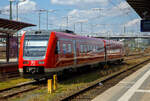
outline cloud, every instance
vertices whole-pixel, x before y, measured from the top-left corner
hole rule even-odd
[[[121,2],[112,7],[110,6],[112,8],[101,8],[101,10],[93,10],[93,9],[89,7],[88,9],[74,9],[67,14],[66,16],[72,16],[69,19],[69,28],[72,28],[73,30],[73,25],[75,22],[76,26],[76,32],[80,32],[80,23],[77,23],[82,20],[82,21],[85,20],[85,23],[83,25],[83,29],[87,29],[83,31],[91,32],[92,28],[91,27],[92,24],[102,24],[101,26],[97,26],[93,27],[94,32],[99,32],[99,29],[101,33],[105,33],[109,31],[107,30],[110,29],[113,31],[117,32],[118,29],[118,32],[120,28],[117,28],[120,26],[109,26],[109,28],[105,29],[103,26],[103,24],[118,23],[118,20],[115,19],[120,19],[119,23],[124,22],[126,17],[130,17],[129,13],[130,14],[134,13],[133,12],[130,6],[124,1],[122,2]],[[91,4],[89,3],[100,2],[104,1],[106,2],[107,0],[75,0],[51,0],[55,2],[55,4],[60,4],[64,3],[64,6],[67,3],[74,5],[78,3],[80,3],[79,4],[84,2],[85,4],[88,3],[87,5]],[[136,20],[132,21],[128,21],[130,22],[126,23],[126,26],[132,26],[132,24],[137,24],[135,23],[139,20]],[[57,23],[61,23],[61,25],[66,25],[66,19],[65,19],[62,21],[57,22]],[[111,18],[111,22],[110,20]]]
[[[92,19],[96,19],[101,17],[110,18],[112,17],[125,15],[130,16],[128,15],[131,11],[132,13],[131,8],[127,3],[123,1],[124,2],[122,2],[119,4],[113,7],[108,9],[104,8],[101,9],[100,7],[101,10],[97,11],[99,10],[95,10],[95,11],[91,9],[92,10],[87,9],[89,10],[81,10],[75,9],[69,12],[68,15],[69,15],[73,16],[77,18],[81,18],[84,19],[82,18]]]
[[[68,13],[68,16],[72,16],[72,21],[77,22],[82,19],[82,20],[86,20],[86,22],[91,19],[93,19],[91,20],[92,22],[94,18],[95,18],[99,17],[98,13],[100,12],[96,12],[91,9],[92,10],[81,10],[75,9],[71,11]]]
[[[34,10],[36,10],[37,6],[36,2],[29,0],[27,0],[24,2],[19,3],[20,12],[22,13],[26,13],[30,12]]]
[[[37,6],[36,8],[37,5],[36,2],[29,0],[27,0],[23,2],[20,2],[18,5],[19,10],[18,8],[18,12],[23,14],[31,12],[34,10],[36,10]],[[5,12],[6,10],[5,14],[8,14],[9,10],[9,5],[5,7],[4,8]],[[15,14],[16,12],[16,5],[13,5],[12,8],[14,12]]]
[[[111,10],[106,11],[108,17],[109,16],[116,16],[127,15],[131,12],[131,8],[127,2],[124,1],[119,4],[110,9]]]
[[[83,3],[81,4],[94,3],[101,3],[106,4],[109,2],[106,0],[51,0],[51,3],[54,4],[67,5],[77,5]]]
[[[139,17],[138,19],[134,19],[125,24],[126,27],[130,27],[134,25],[139,24],[141,19]]]

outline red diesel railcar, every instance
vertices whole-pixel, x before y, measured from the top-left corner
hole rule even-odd
[[[103,63],[111,61],[122,61],[124,53],[124,48],[122,43],[114,41],[110,41],[96,38],[91,38],[77,35],[69,33],[53,31],[28,31],[30,32],[25,32],[21,38],[20,48],[19,57],[19,70],[21,74],[23,77],[28,78],[32,78],[36,79],[45,78],[54,73],[65,70],[66,69],[75,68],[87,65],[90,65],[99,63]]]

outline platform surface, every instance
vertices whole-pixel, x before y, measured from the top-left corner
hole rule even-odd
[[[8,61],[11,63],[17,63],[17,58],[13,58]],[[0,59],[0,64],[7,64],[6,59]]]
[[[131,75],[127,77],[121,81],[116,85],[105,91],[105,92],[98,96],[94,99],[91,101],[150,101],[150,63],[148,64]]]

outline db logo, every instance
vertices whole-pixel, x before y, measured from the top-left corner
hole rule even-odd
[[[35,65],[35,61],[31,61],[31,65]]]

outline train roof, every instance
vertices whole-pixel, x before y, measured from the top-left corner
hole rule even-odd
[[[56,32],[56,33],[60,35],[58,36],[64,36],[70,38],[68,37],[72,38],[85,39],[90,39],[94,40],[92,39],[97,40],[101,40],[103,39],[93,38],[84,36],[78,35],[72,31],[66,30],[29,30],[31,31],[27,31],[26,34],[27,35],[47,35],[52,32]]]
[[[63,30],[56,29],[52,30],[34,30],[26,31],[27,33],[26,34],[32,35],[37,34],[46,35],[44,34],[49,34],[51,32],[60,32],[67,33],[71,34],[76,35],[73,31],[67,30]]]
[[[94,41],[98,40],[105,41],[107,45],[108,44],[113,43],[120,44],[124,44],[121,42],[110,40],[106,40],[98,38],[94,38],[80,35],[75,34],[73,31],[65,30],[61,30],[55,29],[57,30],[35,30],[27,31],[27,33],[25,34],[30,35],[39,35],[37,34],[41,35],[39,34],[44,35],[48,35],[52,32],[57,32],[55,33],[59,36],[63,36],[69,38],[76,38],[82,40],[82,39],[91,40],[96,40]]]
[[[56,32],[56,34],[59,34],[57,35],[62,36],[70,38],[74,38],[82,40],[82,39],[91,40],[99,40],[103,41],[103,39],[94,38],[80,35],[67,33],[61,32]]]

